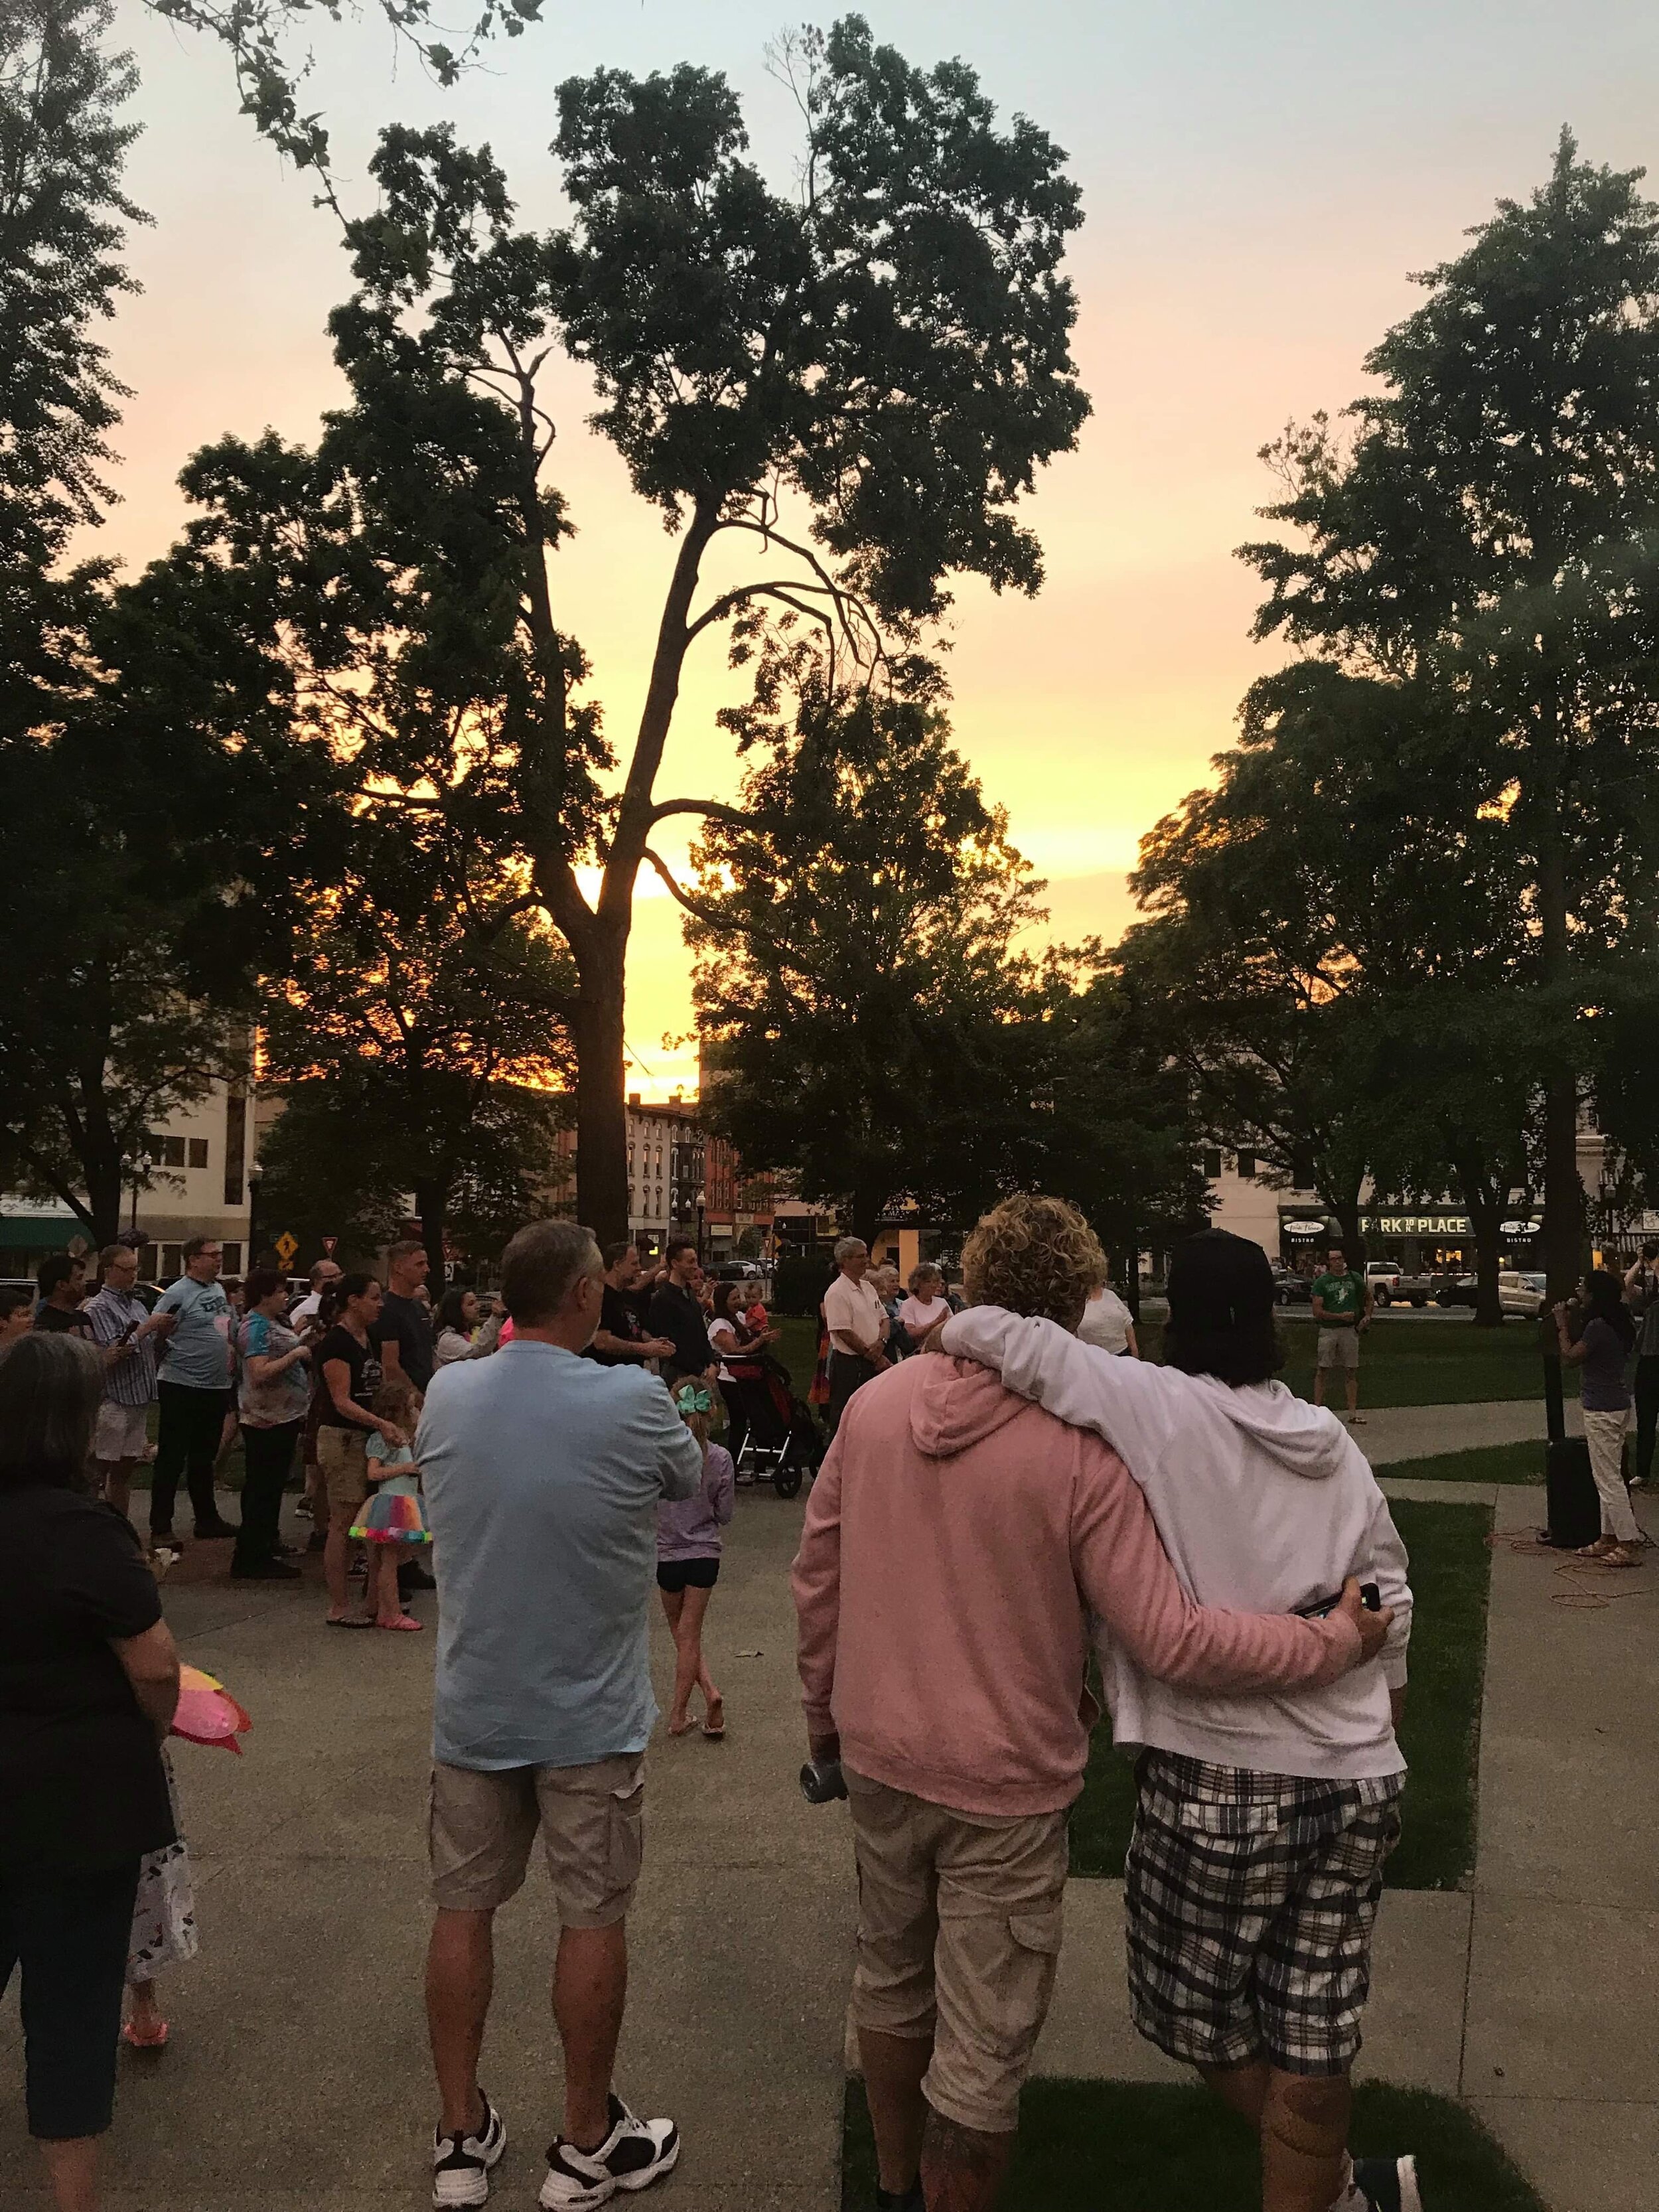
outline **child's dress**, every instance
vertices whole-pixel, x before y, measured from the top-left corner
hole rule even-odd
[[[415,1468],[416,1463],[407,1445],[392,1445],[377,1433],[366,1440],[366,1457],[372,1466],[382,1466],[388,1471],[366,1500],[360,1519],[348,1532],[353,1539],[382,1544],[422,1544],[432,1541],[423,1519],[417,1474],[397,1473],[399,1468]]]
[[[167,1967],[194,1958],[198,1947],[191,1869],[187,1847],[184,1839],[171,1761],[164,1749],[162,1755],[178,1840],[159,1850],[147,1854],[141,1862],[126,1972],[128,1983],[151,1982]]]

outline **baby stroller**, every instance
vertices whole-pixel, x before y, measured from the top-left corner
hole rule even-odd
[[[795,1394],[788,1370],[771,1353],[744,1361],[732,1381],[721,1386],[728,1398],[737,1396],[744,1419],[744,1434],[734,1463],[738,1479],[769,1480],[778,1498],[788,1499],[798,1496],[806,1474],[816,1474],[826,1449],[810,1407]]]

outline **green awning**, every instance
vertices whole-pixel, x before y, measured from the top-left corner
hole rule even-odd
[[[88,1235],[84,1224],[76,1216],[67,1212],[58,1215],[0,1216],[0,1250],[62,1249],[72,1237]]]

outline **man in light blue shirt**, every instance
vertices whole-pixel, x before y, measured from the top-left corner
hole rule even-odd
[[[173,1322],[160,1373],[157,1454],[152,1477],[149,1519],[151,1543],[176,1541],[173,1527],[174,1501],[180,1475],[186,1480],[198,1539],[234,1536],[237,1529],[217,1512],[213,1471],[231,1401],[230,1304],[220,1278],[223,1247],[216,1238],[197,1236],[182,1248],[185,1273],[164,1292],[155,1310]]]
[[[433,2147],[434,2205],[482,2204],[507,2131],[476,2080],[491,1977],[493,1912],[520,1888],[539,1828],[562,1921],[553,2001],[565,2057],[565,2130],[550,2151],[542,2206],[586,2205],[643,2187],[677,2163],[680,2138],[670,2120],[637,2120],[611,2087],[626,1984],[625,1918],[642,1859],[643,1751],[657,1715],[649,1674],[648,1629],[659,1503],[693,1496],[702,1480],[702,1452],[659,1379],[635,1367],[605,1368],[580,1357],[600,1319],[601,1257],[589,1232],[568,1223],[545,1221],[518,1233],[504,1255],[502,1291],[515,1338],[486,1359],[450,1363],[434,1376],[415,1443],[441,1585],[429,1842],[435,1915],[426,1974],[428,2019],[443,2112]]]

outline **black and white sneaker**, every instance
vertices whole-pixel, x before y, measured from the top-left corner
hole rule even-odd
[[[561,2137],[548,2150],[549,2170],[538,2199],[544,2212],[583,2212],[605,2204],[618,2191],[635,2192],[644,2190],[676,2166],[681,2142],[674,2123],[667,2118],[641,2121],[612,2094],[609,2107],[611,2130],[604,2142],[591,2153],[584,2153]]]
[[[1366,2212],[1425,2212],[1418,2184],[1414,2156],[1407,2155],[1395,2159],[1377,2158],[1356,2160],[1353,2164],[1353,2190]]]
[[[485,2205],[489,2193],[489,2174],[507,2148],[507,2131],[502,2118],[481,2090],[485,2118],[478,2130],[457,2137],[435,2130],[433,2148],[433,2204],[438,2208],[475,2207]]]

